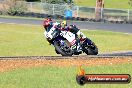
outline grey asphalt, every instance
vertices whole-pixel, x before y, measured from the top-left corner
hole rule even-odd
[[[132,56],[132,51],[125,51],[123,52],[118,52],[108,53],[100,54],[97,56]]]
[[[79,27],[81,29],[96,30],[101,30],[112,31],[116,32],[131,33],[132,35],[132,24],[119,24],[105,23],[101,23],[97,22],[99,23],[95,22],[97,23],[88,22],[74,21],[68,21],[69,24],[74,24],[78,26],[76,27]],[[30,19],[26,19],[12,18],[0,18],[0,22],[6,23],[10,23],[25,24],[40,25],[42,25],[42,22],[44,21],[40,20]]]
[[[132,52],[121,52],[117,53],[109,53],[105,54],[91,55],[81,55],[77,56],[77,55],[70,57],[62,56],[64,57],[60,56],[10,56],[0,57],[0,60],[6,60],[4,59],[9,60],[24,59],[44,59],[49,60],[64,59],[71,59],[71,58],[75,59],[82,58],[80,59],[85,58],[85,59],[96,58],[121,58],[126,59],[123,57],[132,57]]]

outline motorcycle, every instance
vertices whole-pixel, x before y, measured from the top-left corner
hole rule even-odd
[[[97,55],[98,53],[98,49],[94,42],[93,42],[88,38],[87,38],[83,41],[82,41],[77,37],[78,36],[69,31],[62,31],[55,28],[51,28],[49,32],[47,33],[46,34],[47,39],[49,43],[53,45],[55,48],[55,50],[57,54],[61,54],[63,56],[69,56],[82,54],[82,52],[87,54],[88,55]],[[81,52],[78,52],[77,49],[73,49],[71,48],[71,44],[74,44],[78,39],[81,48]],[[78,47],[78,45],[75,46]]]

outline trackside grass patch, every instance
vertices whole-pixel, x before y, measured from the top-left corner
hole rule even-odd
[[[76,75],[78,72],[78,67],[73,66],[69,67],[61,67],[49,66],[46,66],[42,67],[38,67],[22,69],[19,69],[7,72],[1,73],[0,74],[0,88],[56,88],[54,87],[59,88],[80,88],[80,84],[79,86],[76,82]],[[132,70],[129,70],[132,68],[132,64],[130,63],[126,63],[128,64],[111,65],[107,66],[102,66],[88,67],[84,67],[84,68],[88,74],[112,74],[128,74],[132,75]],[[119,88],[131,88],[132,84],[131,83],[129,84],[87,84],[82,87],[84,88]]]
[[[105,6],[104,4],[105,8],[110,8],[123,9],[131,9],[132,7],[128,4],[129,2],[129,0],[104,0]],[[74,0],[75,4],[79,5],[80,6],[94,7],[96,6],[96,0]]]

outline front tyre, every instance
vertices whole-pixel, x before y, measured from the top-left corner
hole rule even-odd
[[[66,42],[62,45],[60,41],[54,41],[54,46],[57,52],[61,54],[63,56],[72,56],[73,55],[72,51],[68,45],[68,41],[63,41]]]
[[[97,46],[93,43],[88,49],[87,47],[87,51],[85,53],[88,55],[97,55],[98,54],[98,50]]]
[[[84,52],[88,55],[97,55],[98,53],[98,49],[94,42],[93,42],[89,39],[87,39],[84,44],[83,46],[84,50]]]

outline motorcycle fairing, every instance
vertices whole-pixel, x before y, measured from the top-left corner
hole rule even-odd
[[[68,31],[61,31],[61,34],[60,35],[67,39],[71,44],[72,45],[74,45],[76,43],[76,39],[75,34],[72,33]]]

